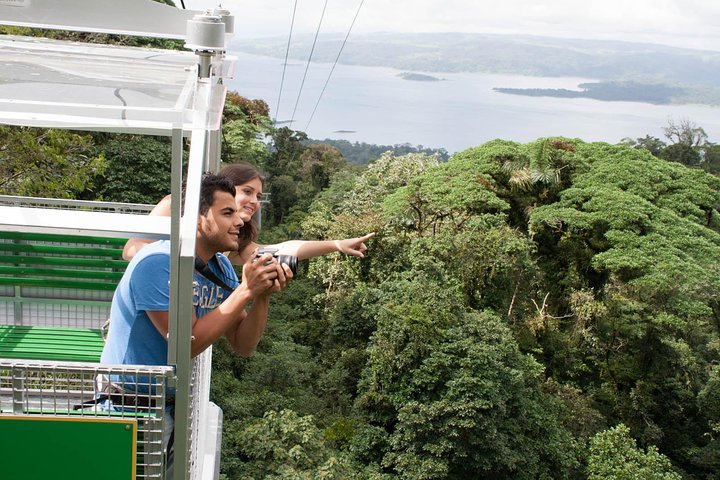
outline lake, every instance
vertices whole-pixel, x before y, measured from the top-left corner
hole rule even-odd
[[[671,120],[689,119],[704,129],[712,142],[720,143],[720,108],[697,105],[672,106],[627,102],[605,102],[588,99],[568,99],[511,95],[493,91],[493,87],[532,88],[562,88],[577,89],[577,84],[595,80],[586,78],[553,78],[471,73],[429,73],[443,81],[416,81],[399,78],[402,71],[388,68],[337,65],[310,124],[306,127],[332,65],[311,63],[299,100],[298,95],[307,63],[290,60],[286,71],[279,111],[277,106],[282,74],[282,59],[230,52],[237,57],[236,77],[228,82],[228,87],[246,97],[264,99],[270,106],[272,117],[277,113],[278,121],[289,121],[298,102],[292,128],[304,131],[312,138],[321,139],[329,138],[388,145],[407,143],[445,149],[452,153],[498,138],[526,142],[542,137],[558,136],[616,143],[625,137],[636,138],[650,135],[665,140],[661,129]]]

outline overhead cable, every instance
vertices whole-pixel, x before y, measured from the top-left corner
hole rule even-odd
[[[296,101],[290,121],[291,125],[294,120],[295,115],[302,92],[308,71],[312,58],[321,26],[327,6],[328,0],[325,0],[324,6],[321,15],[316,33],[314,39],[311,50],[306,67],[302,80]]]
[[[310,124],[314,117],[316,111],[336,66],[350,34],[362,7],[365,0],[361,0],[355,15],[351,23],[347,33],[342,44],[335,60],[324,85],[322,89],[308,121],[304,131],[307,132],[309,128]]]
[[[292,17],[286,50],[285,59],[283,66],[281,81],[275,114],[273,122],[275,124],[278,119],[279,110],[284,82],[285,75],[288,61],[289,51],[291,42],[295,19],[298,0],[295,1]]]

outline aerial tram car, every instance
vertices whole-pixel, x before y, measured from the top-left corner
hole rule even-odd
[[[193,359],[190,354],[192,282],[200,180],[203,172],[219,169],[221,122],[226,93],[225,80],[233,75],[234,61],[225,51],[233,30],[233,16],[221,7],[207,12],[183,10],[148,0],[0,0],[0,25],[153,37],[184,40],[186,51],[89,44],[11,35],[0,35],[0,126],[52,128],[170,137],[172,153],[172,214],[170,218],[148,217],[149,205],[5,196],[0,196],[0,446],[3,480],[54,479],[168,479],[163,438],[167,428],[168,391],[175,390],[174,479],[218,479],[222,413],[209,399],[211,349]],[[103,343],[100,330],[108,315],[113,291],[127,263],[121,259],[122,245],[130,237],[171,239],[170,332],[168,340],[168,366],[99,364]],[[143,379],[148,388],[134,396],[139,408],[109,413],[92,404],[100,393],[97,379],[103,375],[129,375]],[[188,179],[183,217],[180,212],[182,178]],[[189,143],[188,167],[183,171],[183,145]]]

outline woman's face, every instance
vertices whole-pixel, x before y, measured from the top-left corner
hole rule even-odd
[[[256,211],[259,209],[263,186],[261,180],[257,177],[245,183],[235,186],[236,190],[236,194],[235,199],[239,213],[243,222],[248,222]]]

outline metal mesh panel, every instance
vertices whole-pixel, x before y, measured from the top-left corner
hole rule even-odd
[[[18,301],[14,304],[7,302],[0,309],[0,323],[39,326],[90,328],[99,329],[108,317],[110,304],[113,295],[112,291],[91,290],[78,288],[54,288],[38,286],[1,286],[0,296],[13,297]],[[46,245],[61,246],[104,247],[96,244],[43,241],[45,242],[32,242]],[[24,256],[64,257],[66,254],[27,252]],[[89,267],[73,266],[73,270],[77,271],[77,278],[83,279],[83,270],[93,269]],[[1,239],[0,243],[20,243],[16,240]],[[17,198],[0,196],[0,205],[9,198]],[[105,258],[101,256],[88,256],[79,256],[79,258]],[[39,201],[44,199],[30,199]]]
[[[88,417],[94,418],[108,416],[137,419],[138,425],[137,450],[137,479],[163,478],[164,470],[163,434],[166,428],[166,391],[169,383],[174,381],[172,367],[110,366],[72,362],[59,363],[53,362],[0,360],[0,414]],[[124,394],[115,394],[111,398],[113,408],[108,408],[108,404],[99,403],[95,400],[103,393],[98,377],[122,375],[134,379],[133,383],[125,385],[121,382],[114,382]]]
[[[21,289],[21,296],[28,298],[43,298],[64,299],[87,300],[111,300],[113,292],[108,291],[68,288],[53,288],[33,286],[23,286]],[[43,241],[45,242],[32,242],[50,246],[87,247],[105,247],[102,245],[87,243],[75,243]],[[61,257],[68,257],[68,254],[52,253],[36,253],[28,252],[24,256]],[[76,271],[78,279],[83,279],[83,270],[99,270],[95,267],[73,266],[72,269]],[[98,259],[108,258],[105,256],[81,255],[73,255],[71,256],[77,258]],[[106,268],[104,270],[109,272],[118,270]],[[52,279],[52,276],[44,277],[38,277]]]
[[[24,303],[22,319],[22,325],[58,327],[85,328],[99,329],[109,316],[110,304],[102,305],[65,304],[45,303]]]
[[[36,287],[21,287],[21,294],[23,298],[46,298],[59,299],[82,300],[102,300],[111,301],[113,292],[111,291],[101,291],[80,289],[58,288]],[[82,270],[78,267],[73,267],[78,273],[78,277],[82,279]]]
[[[2,300],[0,303],[0,324],[14,324],[14,305],[12,301],[8,301]]]

